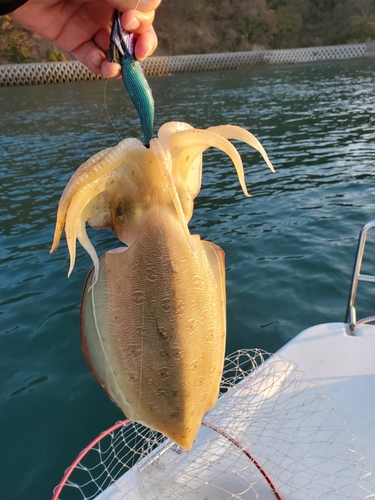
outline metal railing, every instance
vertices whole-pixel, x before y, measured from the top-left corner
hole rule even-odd
[[[357,249],[351,284],[345,319],[345,323],[349,323],[349,331],[350,335],[355,335],[356,327],[359,325],[375,321],[375,316],[366,317],[357,321],[356,317],[355,300],[359,281],[375,283],[375,276],[361,274],[361,269],[367,235],[370,229],[375,228],[375,220],[372,220],[363,226],[360,233]]]

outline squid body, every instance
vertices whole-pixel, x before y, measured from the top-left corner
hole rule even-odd
[[[151,139],[149,149],[136,139],[125,139],[116,146],[99,152],[78,168],[65,188],[59,204],[55,234],[51,252],[57,248],[64,226],[71,260],[69,275],[74,267],[76,238],[91,255],[94,265],[85,284],[81,306],[81,339],[84,355],[94,375],[110,397],[128,417],[164,434],[184,448],[189,449],[194,441],[204,416],[216,403],[223,366],[226,330],[225,268],[223,249],[189,232],[188,223],[192,217],[194,200],[201,188],[203,151],[212,146],[220,149],[228,155],[234,164],[243,191],[248,197],[241,158],[229,139],[241,140],[259,151],[268,165],[273,170],[265,150],[254,136],[240,127],[225,125],[202,130],[181,122],[169,122],[160,127],[157,138]],[[99,259],[86,233],[85,221],[95,228],[110,227],[125,246],[108,252]]]

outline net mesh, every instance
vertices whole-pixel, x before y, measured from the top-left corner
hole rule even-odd
[[[55,491],[53,499],[70,500],[81,499],[142,500],[167,499],[199,500],[260,499],[264,500],[331,499],[363,499],[375,497],[373,479],[366,467],[365,458],[354,446],[354,437],[335,408],[334,403],[289,362],[260,350],[240,350],[226,358],[219,401],[215,408],[207,414],[194,445],[187,453],[162,435],[133,422],[120,422],[104,433],[79,455]]]

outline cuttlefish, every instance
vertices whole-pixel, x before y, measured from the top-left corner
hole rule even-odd
[[[188,225],[193,213],[194,201],[201,188],[203,151],[212,146],[224,151],[233,162],[244,193],[248,196],[241,159],[236,149],[228,139],[241,140],[259,151],[268,165],[273,170],[265,150],[252,134],[238,126],[224,125],[201,130],[181,122],[171,122],[163,125],[147,149],[138,139],[125,139],[116,146],[99,152],[80,166],[67,184],[59,203],[55,235],[51,251],[57,248],[64,225],[70,257],[69,275],[74,266],[77,239],[91,256],[94,266],[87,277],[81,304],[81,340],[84,356],[94,375],[110,397],[128,418],[161,432],[184,448],[189,449],[195,439],[203,417],[216,403],[223,366],[226,331],[226,309],[224,253],[221,248],[190,233]],[[118,239],[126,245],[107,252],[99,260],[85,230],[86,220],[94,228],[112,228]]]

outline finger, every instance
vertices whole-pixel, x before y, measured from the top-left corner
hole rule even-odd
[[[121,22],[124,29],[132,32],[138,34],[148,31],[154,20],[155,12],[153,11],[146,13],[142,12],[138,10],[129,10],[124,13],[121,18]]]
[[[148,31],[139,35],[136,42],[135,49],[135,56],[137,60],[141,61],[145,59],[151,55],[155,50],[158,44],[157,37],[154,30],[152,26],[151,26]]]
[[[71,52],[74,57],[86,66],[92,73],[97,74],[101,74],[101,68],[102,64],[107,57],[104,51],[102,51],[91,39],[90,41],[86,42]]]
[[[107,58],[101,61],[100,72],[104,78],[109,79],[116,79],[121,77],[121,65],[117,63],[111,63]],[[109,26],[107,29],[103,29],[98,31],[94,38],[94,43],[101,49],[106,53],[110,42],[110,31]]]
[[[107,60],[109,59],[107,59],[102,62],[101,68],[101,72],[104,78],[109,79],[119,79],[121,76],[121,65],[116,63],[112,63]]]
[[[94,42],[102,51],[107,52],[110,42],[110,28],[108,27],[106,28],[100,29],[93,38]]]
[[[150,12],[155,10],[160,4],[161,0],[112,0],[111,2],[113,6],[119,10],[120,12],[124,12],[128,10],[136,10],[144,12]]]

